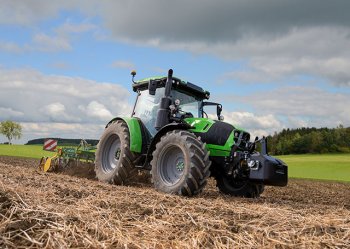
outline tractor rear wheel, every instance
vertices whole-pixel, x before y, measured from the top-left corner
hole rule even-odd
[[[118,120],[107,127],[104,132],[97,146],[95,162],[95,171],[97,178],[101,181],[119,185],[123,185],[128,183],[133,176],[137,174],[137,171],[134,166],[132,162],[136,156],[133,152],[130,151],[130,141],[129,130],[126,124],[122,121]]]
[[[210,174],[209,169],[211,163],[209,159],[209,153],[206,149],[204,143],[197,138],[194,134],[187,131],[179,130],[175,130],[169,132],[161,138],[161,140],[157,143],[156,148],[152,155],[153,157],[151,162],[152,168],[152,180],[156,189],[163,192],[168,193],[189,196],[199,194],[205,186],[208,178]]]
[[[215,177],[217,182],[217,186],[222,193],[234,196],[250,198],[256,198],[260,196],[264,190],[264,185],[250,182],[247,180],[238,181],[231,178],[225,175],[219,174],[218,173]]]

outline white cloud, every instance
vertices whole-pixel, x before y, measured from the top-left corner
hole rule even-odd
[[[31,50],[38,51],[49,52],[64,51],[68,51],[72,49],[71,41],[73,37],[71,36],[78,34],[91,31],[96,30],[97,26],[93,24],[85,22],[81,23],[72,23],[71,21],[67,20],[65,23],[58,27],[53,30],[54,35],[50,35],[42,33],[35,34],[32,40],[32,44],[27,44],[24,48],[28,51],[33,51]]]
[[[66,62],[62,61],[57,61],[53,63],[49,66],[55,69],[62,70],[66,70],[74,68],[74,66]]]
[[[350,99],[348,94],[344,93],[333,93],[313,87],[295,86],[293,87],[283,87],[269,92],[259,93],[261,97],[255,96],[249,96],[247,99],[252,106],[258,111],[270,112],[278,115],[295,116],[303,116],[324,118],[331,119],[336,117],[339,119],[343,119],[346,123],[350,123],[350,109],[345,107],[350,106]]]
[[[67,20],[64,24],[55,29],[55,31],[57,34],[64,35],[78,33],[83,33],[91,31],[97,29],[97,26],[91,23],[86,22],[80,23],[76,23],[78,24],[73,23],[69,20]]]
[[[79,107],[80,110],[84,111],[84,112],[86,115],[91,117],[98,118],[101,120],[109,120],[113,118],[113,116],[111,112],[102,104],[96,101],[91,101],[86,107],[81,105]]]
[[[49,36],[45,34],[41,33],[40,34],[36,34],[33,38],[33,44],[30,49],[33,50],[48,52],[55,51],[65,51],[73,49],[68,38],[67,37],[53,36]]]
[[[15,24],[24,26],[28,25],[28,26],[40,21],[57,16],[60,10],[66,10],[73,9],[81,3],[82,5],[85,1],[80,2],[75,0],[64,1],[66,0],[59,1],[51,0],[53,1],[41,0],[28,0],[24,1],[18,0],[2,0],[0,7],[0,24]]]
[[[72,40],[79,34],[86,32],[95,31],[97,30],[97,26],[93,24],[87,22],[77,23],[73,23],[69,20],[68,20],[56,28],[52,29],[50,34],[41,32],[34,34],[32,38],[31,42],[21,45],[15,43],[10,41],[0,41],[0,50],[12,53],[31,52],[35,51],[48,52],[69,51],[73,49],[72,44]]]
[[[12,108],[8,108],[0,107],[0,116],[3,120],[12,118],[13,117],[19,117],[24,115],[24,113],[19,111],[13,110]]]
[[[71,77],[52,75],[46,75],[34,70],[23,69],[21,70],[12,70],[0,69],[0,103],[2,114],[6,111],[7,117],[22,122],[39,122],[90,123],[107,123],[111,117],[119,115],[130,115],[131,107],[128,102],[128,98],[129,94],[128,90],[118,84],[92,81],[76,77]]]
[[[232,112],[222,111],[225,118],[225,122],[227,122],[242,128],[246,130],[255,136],[259,136],[272,134],[276,131],[280,131],[285,127],[283,123],[275,116],[271,114],[262,115],[258,115],[254,113],[248,112]]]
[[[232,113],[228,113],[224,116],[227,116],[228,120],[232,120],[232,123],[238,124],[239,126],[252,127],[257,127],[269,129],[272,128],[276,128],[280,129],[282,126],[280,122],[271,114],[265,115],[257,115],[253,113],[247,112],[230,112]]]
[[[43,111],[44,112],[49,115],[61,115],[65,114],[65,106],[62,104],[58,102],[54,103],[52,103],[46,106],[42,109]]]
[[[4,41],[0,41],[0,51],[3,51],[13,53],[19,53],[23,51],[23,48],[22,48],[17,44],[13,42]]]
[[[101,5],[100,13],[107,27],[112,33],[116,40],[131,44],[154,47],[165,50],[189,51],[194,54],[210,54],[226,60],[235,60],[247,62],[248,69],[228,73],[224,78],[234,78],[245,82],[280,81],[294,76],[305,75],[322,79],[334,85],[350,86],[350,74],[348,69],[350,64],[350,17],[345,10],[350,7],[349,3],[345,2],[334,4],[316,1],[279,2],[273,1],[221,1],[218,2],[204,1],[179,2],[167,4],[157,0],[145,3],[130,1],[126,4],[118,2],[107,2]],[[153,8],[146,12],[142,9],[152,4]],[[172,13],[182,13],[180,18]],[[185,4],[187,11],[182,11]],[[165,10],[171,8],[171,13]]]
[[[227,102],[234,100],[236,104],[240,103],[248,107],[253,109],[252,113],[240,112],[226,113],[225,116],[234,123],[253,130],[261,129],[262,130],[266,129],[270,132],[278,131],[284,128],[313,127],[335,127],[341,124],[346,126],[350,126],[350,108],[346,108],[350,105],[350,97],[348,93],[330,92],[315,87],[301,86],[281,87],[274,90],[254,92],[247,96],[222,96],[222,99]]]
[[[275,0],[259,1],[246,1],[236,0],[230,1],[220,0],[215,2],[211,1],[194,0],[190,2],[182,0],[170,3],[159,0],[152,0],[144,2],[130,0],[126,3],[118,1],[89,1],[89,3],[80,0],[58,1],[33,0],[21,1],[5,0],[0,7],[0,23],[31,24],[56,15],[64,10],[77,10],[89,16],[98,16],[113,38],[118,41],[169,50],[184,50],[196,54],[209,54],[228,60],[247,61],[248,69],[230,72],[223,76],[223,79],[235,78],[247,82],[256,82],[278,80],[293,76],[304,74],[322,78],[336,85],[349,86],[350,82],[349,68],[350,62],[350,16],[347,11],[350,7],[350,2],[344,1],[335,3],[312,0],[306,2],[301,0],[280,2]],[[40,33],[33,38],[34,44],[30,44],[23,48],[11,42],[0,42],[0,49],[15,52],[33,49],[44,51],[72,50],[71,39],[72,34],[92,31],[99,32],[97,26],[85,21],[77,24],[67,20],[64,24],[54,30],[52,35]],[[127,61],[116,61],[112,66],[130,69],[134,68],[134,64]],[[181,12],[181,18],[176,14]],[[182,6],[187,6],[185,11]]]
[[[227,73],[221,77],[220,81],[227,80],[237,80],[250,83],[280,81],[296,76],[305,75],[317,77],[335,85],[342,86],[350,86],[350,73],[348,69],[350,65],[350,51],[346,48],[350,47],[350,28],[346,27],[336,27],[326,26],[324,27],[315,27],[295,28],[281,35],[273,36],[264,36],[260,37],[256,34],[252,34],[237,40],[217,42],[211,43],[205,40],[201,40],[189,42],[181,41],[172,41],[165,43],[159,41],[141,41],[151,46],[159,47],[168,50],[186,50],[196,54],[210,54],[228,60],[246,61],[246,65],[242,69],[238,69]]]
[[[275,58],[271,57],[268,61],[266,58],[260,59],[252,59],[245,70],[229,72],[222,76],[221,80],[232,80],[234,79],[245,83],[268,82],[278,82],[287,80],[292,81],[294,77],[307,75],[326,80],[336,86],[350,86],[350,71],[347,69],[350,68],[350,58],[339,57],[335,57],[323,59],[307,58],[303,57],[294,59],[288,58]]]
[[[40,112],[44,115],[50,119],[50,121],[59,121],[74,122],[78,122],[82,120],[78,117],[67,114],[66,110],[65,105],[59,102],[54,102],[56,103],[51,103],[39,109]]]

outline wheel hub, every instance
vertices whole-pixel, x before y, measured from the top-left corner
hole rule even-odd
[[[182,172],[184,168],[184,162],[181,160],[179,160],[176,164],[176,168],[177,170]]]
[[[183,174],[185,167],[184,155],[182,151],[178,146],[174,145],[166,147],[161,154],[161,158],[158,163],[158,167],[159,173],[164,182],[170,186],[176,184],[181,178]]]
[[[115,159],[118,160],[120,159],[121,150],[119,147],[116,151],[115,155]]]
[[[106,141],[104,145],[104,149],[103,152],[104,154],[102,162],[102,167],[104,171],[104,172],[108,173],[114,170],[117,166],[119,162],[121,155],[121,142],[119,136],[115,134],[115,135],[110,136]]]

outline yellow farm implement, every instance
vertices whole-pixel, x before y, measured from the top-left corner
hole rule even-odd
[[[68,147],[58,148],[55,155],[51,157],[42,157],[40,161],[39,168],[40,170],[45,172],[56,171],[62,170],[68,166],[72,163],[78,164],[80,161],[89,162],[94,162],[96,146],[92,146],[88,144],[85,140],[81,140],[79,146],[75,148],[73,147]]]

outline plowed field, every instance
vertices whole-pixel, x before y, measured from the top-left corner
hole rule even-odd
[[[147,184],[131,186],[114,186],[94,181],[93,165],[83,165],[58,173],[43,173],[36,170],[37,160],[6,157],[0,157],[0,248],[65,248],[69,247],[80,248],[252,248],[350,248],[350,184],[332,182],[299,180],[291,179],[288,186],[284,188],[268,187],[259,199],[235,198],[220,194],[215,187],[215,182],[211,180],[203,193],[197,197],[189,198],[163,194],[155,191],[151,185]]]

